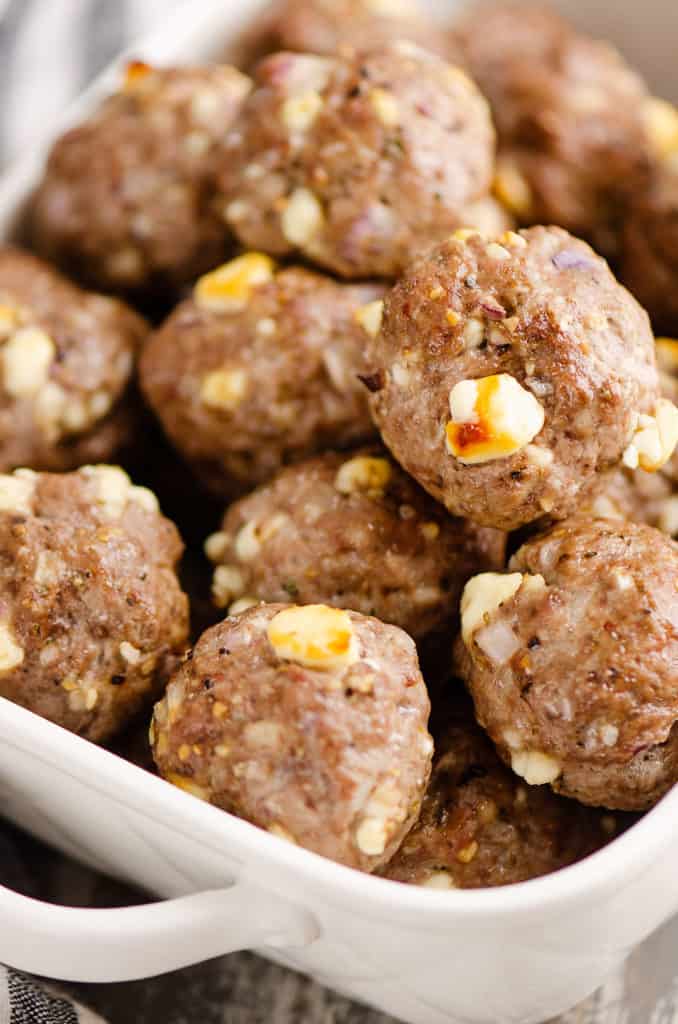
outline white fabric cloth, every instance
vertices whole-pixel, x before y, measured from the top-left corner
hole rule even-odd
[[[8,160],[38,136],[44,134],[46,126],[127,43],[151,30],[180,0],[0,0],[0,164]]]

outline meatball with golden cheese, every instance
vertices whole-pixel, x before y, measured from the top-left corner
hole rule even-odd
[[[560,519],[572,513],[583,495],[592,489],[602,473],[624,463],[628,468],[655,471],[667,463],[678,441],[678,409],[661,395],[652,334],[646,313],[614,277],[605,261],[583,242],[559,228],[536,227],[491,240],[473,231],[460,231],[413,262],[385,299],[382,316],[376,309],[368,358],[372,413],[384,441],[402,467],[452,513],[485,525],[510,530],[548,516]]]
[[[379,49],[330,57],[280,53],[266,59],[257,68],[255,87],[227,137],[220,181],[224,215],[242,245],[277,255],[297,254],[345,278],[396,277],[418,251],[488,212],[474,205],[488,196],[494,160],[494,132],[485,100],[465,73],[410,43],[400,42]]]
[[[158,772],[170,782],[285,839],[344,864],[370,871],[389,860],[416,819],[429,775],[433,743],[427,729],[429,701],[412,640],[398,628],[355,613],[323,605],[259,605],[227,619],[204,634],[169,685],[166,696],[156,707],[150,734]]]
[[[513,884],[550,873],[574,863],[605,845],[628,824],[626,817],[590,808],[555,795],[547,787],[530,787],[501,762],[491,742],[474,721],[472,708],[458,681],[448,681],[447,688],[458,690],[444,698],[443,723],[437,736],[431,778],[419,818],[393,859],[381,872],[385,878],[434,889],[477,888]]]
[[[153,492],[133,485],[126,473],[114,466],[88,466],[69,474],[38,474],[26,469],[0,477],[0,695],[94,742],[105,742],[157,697],[184,651],[188,633],[188,604],[177,579],[176,566],[183,549],[176,527],[161,515]]]
[[[418,640],[435,629],[449,628],[456,619],[462,588],[468,577],[482,571],[504,568],[506,534],[451,517],[407,476],[380,448],[347,453],[326,453],[283,470],[270,482],[232,505],[225,513],[221,529],[207,539],[206,551],[215,563],[212,594],[218,605],[294,600],[302,604],[325,603],[371,615],[399,626]]]
[[[550,784],[556,792],[588,804],[623,810],[645,810],[658,801],[678,778],[678,545],[664,534],[643,524],[581,517],[564,522],[525,543],[513,557],[507,574],[482,574],[467,583],[462,601],[461,673],[471,691],[477,715],[505,761],[530,785]]]
[[[137,420],[129,394],[137,354],[150,328],[143,319],[123,303],[112,298],[83,291],[33,255],[12,247],[0,248],[0,470],[5,471],[24,466],[46,471],[65,471],[93,461],[108,460],[131,439]]]
[[[281,466],[329,448],[346,447],[372,438],[376,434],[368,411],[367,394],[358,377],[366,372],[365,354],[367,335],[359,320],[384,291],[381,285],[340,283],[296,266],[278,270],[267,255],[249,252],[199,279],[191,296],[181,303],[147,343],[140,364],[141,387],[171,441],[209,488],[218,495],[230,498],[269,479]]]

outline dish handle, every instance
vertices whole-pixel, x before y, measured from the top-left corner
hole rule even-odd
[[[63,981],[90,982],[119,982],[148,978],[239,950],[254,948],[299,948],[310,944],[320,933],[312,914],[248,883],[235,883],[231,887],[205,891],[156,903],[113,909],[84,909],[47,904],[0,886],[0,962],[17,969]]]

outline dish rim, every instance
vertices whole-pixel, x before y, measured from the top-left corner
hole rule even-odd
[[[156,823],[171,827],[185,838],[198,837],[215,854],[228,852],[229,841],[238,848],[231,852],[246,856],[247,873],[255,877],[254,868],[281,867],[298,881],[311,882],[333,904],[360,899],[362,904],[388,917],[406,912],[421,924],[451,917],[489,918],[527,916],[553,907],[601,897],[625,884],[647,868],[671,842],[670,816],[678,817],[678,787],[674,787],[655,807],[607,846],[572,865],[529,881],[482,889],[435,890],[397,882],[355,870],[283,840],[250,823],[182,791],[123,757],[88,741],[0,697],[0,742],[16,747],[123,806],[143,814]]]

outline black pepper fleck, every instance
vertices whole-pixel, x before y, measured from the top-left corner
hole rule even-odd
[[[372,394],[383,389],[384,384],[383,375],[380,371],[367,375],[358,374],[357,377]]]

